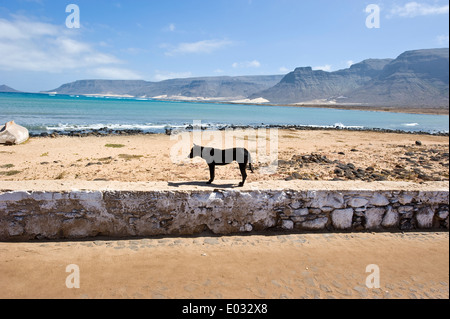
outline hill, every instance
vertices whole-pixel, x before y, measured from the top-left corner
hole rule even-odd
[[[354,65],[347,69],[333,72],[315,71],[309,67],[303,68],[298,68],[284,77],[280,83],[269,89],[254,94],[251,98],[262,97],[273,103],[284,103],[288,104],[301,103],[326,103],[381,106],[410,107],[429,107],[448,108],[449,98],[449,49],[430,49],[424,50],[407,51],[395,59],[370,59]]]
[[[229,77],[208,77],[181,79],[173,79],[159,82],[137,81],[107,80],[83,80],[65,84],[58,88],[50,91],[60,94],[82,94],[129,95],[137,97],[153,98],[162,96],[166,98],[177,97],[182,97],[189,98],[193,97],[214,98],[229,100],[239,98],[244,98],[254,93],[268,88],[276,84],[282,79],[283,75],[253,76]]]
[[[449,49],[435,49],[433,50],[421,50],[405,52],[396,59],[387,65],[379,75],[372,81],[367,83],[360,88],[348,94],[348,102],[370,103],[375,105],[394,106],[448,107],[449,103]]]
[[[0,93],[18,93],[21,91],[18,91],[8,86],[4,85],[0,85]]]

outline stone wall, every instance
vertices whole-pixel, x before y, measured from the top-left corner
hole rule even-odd
[[[369,184],[339,183],[311,183],[292,182],[286,187],[268,187],[264,184],[251,184],[242,189],[231,188],[217,189],[206,187],[172,187],[153,185],[130,186],[89,184],[84,186],[86,190],[67,189],[48,191],[31,187],[26,191],[0,188],[0,240],[73,239],[101,236],[114,238],[134,236],[175,235],[192,235],[208,230],[216,234],[262,231],[272,228],[305,231],[348,231],[449,229],[449,199],[448,182],[431,184],[424,186],[400,183],[380,184]]]

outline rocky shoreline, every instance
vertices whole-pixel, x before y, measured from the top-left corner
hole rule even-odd
[[[94,136],[124,136],[143,135],[162,134],[171,135],[175,133],[186,132],[191,132],[194,130],[216,130],[220,131],[229,130],[258,129],[266,128],[267,129],[274,129],[298,131],[343,131],[366,132],[389,133],[401,134],[420,135],[445,136],[449,136],[449,132],[436,132],[414,131],[396,130],[376,128],[345,127],[341,126],[310,126],[288,125],[266,125],[264,124],[251,126],[247,125],[219,125],[215,126],[211,125],[206,125],[196,126],[189,124],[182,129],[169,126],[165,127],[163,130],[147,131],[139,129],[112,129],[105,127],[100,129],[84,130],[60,131],[53,131],[37,133],[35,132],[30,132],[30,137],[46,137],[55,138],[59,136],[79,137]]]

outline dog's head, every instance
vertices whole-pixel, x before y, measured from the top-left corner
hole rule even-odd
[[[193,148],[192,148],[190,153],[188,157],[188,158],[193,159],[193,158],[198,156],[201,157],[202,151],[202,147],[194,144]]]

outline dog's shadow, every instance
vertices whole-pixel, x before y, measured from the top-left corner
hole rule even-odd
[[[221,184],[219,185],[214,183],[212,184],[208,184],[205,182],[195,181],[192,181],[188,182],[168,182],[168,186],[172,187],[189,186],[198,186],[203,187],[220,189],[222,188],[227,189],[234,188],[238,188],[240,187],[236,184]]]

